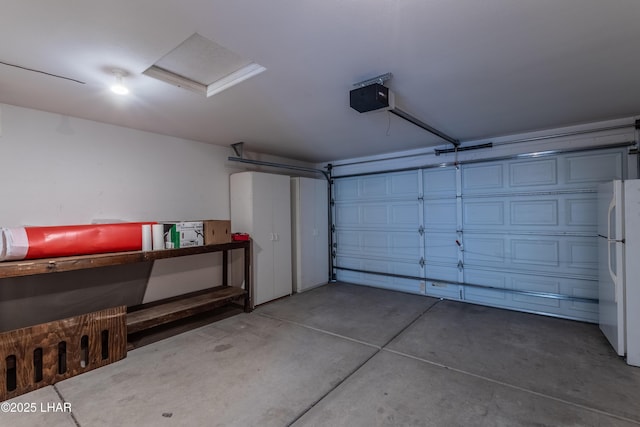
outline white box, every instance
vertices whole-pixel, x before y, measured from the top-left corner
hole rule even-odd
[[[204,246],[204,229],[202,221],[190,221],[188,222],[163,222],[165,230],[165,240],[166,248],[181,248],[199,246]]]

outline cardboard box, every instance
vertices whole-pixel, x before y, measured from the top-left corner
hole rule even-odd
[[[203,220],[204,228],[204,244],[207,245],[215,244],[228,243],[232,241],[231,236],[231,220]]]
[[[181,222],[169,223],[163,222],[165,234],[165,244],[166,248],[183,248],[187,247],[200,246],[204,245],[204,230],[203,221],[189,221],[187,222]]]

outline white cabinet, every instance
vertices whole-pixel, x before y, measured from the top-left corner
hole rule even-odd
[[[253,252],[252,267],[255,305],[264,303],[291,294],[292,290],[291,245],[290,176],[253,172],[242,172],[230,175],[230,200],[232,232],[240,232],[249,233],[253,241]]]
[[[328,255],[329,246],[328,239],[328,185],[326,180],[314,179],[294,176],[291,180],[291,199],[293,246],[293,291],[299,292],[328,283],[329,274]]]

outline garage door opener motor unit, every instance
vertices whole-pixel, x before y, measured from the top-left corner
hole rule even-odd
[[[381,109],[388,110],[395,108],[395,97],[392,91],[388,88],[379,83],[374,83],[369,85],[357,88],[350,91],[350,107],[361,113],[364,113],[381,110]]]
[[[460,142],[456,139],[434,128],[406,112],[396,107],[394,93],[387,87],[382,84],[393,76],[390,72],[386,74],[355,84],[356,88],[350,91],[350,107],[361,113],[366,113],[380,111],[387,111],[441,138],[450,143],[455,147],[459,146]]]

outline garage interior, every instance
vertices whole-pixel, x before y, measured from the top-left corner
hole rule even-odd
[[[640,61],[634,53],[640,4],[631,0],[509,1],[347,2],[298,5],[289,2],[147,1],[87,5],[65,0],[49,4],[33,1],[9,2],[1,19],[0,80],[1,228],[156,221],[230,220],[230,233],[249,233],[251,241],[112,257],[108,254],[35,261],[12,258],[0,263],[0,389],[10,397],[2,402],[0,425],[22,426],[177,425],[330,425],[640,425],[639,319],[640,281],[627,273],[623,290],[602,289],[621,257],[611,255],[611,244],[622,243],[630,254],[638,230],[629,226],[619,243],[607,234],[602,252],[601,209],[614,209],[602,200],[602,184],[639,179],[640,91],[635,83]],[[58,359],[71,319],[120,307],[127,328],[120,340],[124,354],[112,360],[115,338],[102,336],[101,364],[42,384],[34,350],[23,346],[34,382],[24,394],[15,390],[16,358],[8,339],[50,324],[46,337],[57,345]],[[134,313],[205,299],[223,287],[229,297],[199,303],[134,325]],[[622,306],[621,348],[613,343],[602,317]],[[0,259],[8,255],[8,234],[3,230]]]

